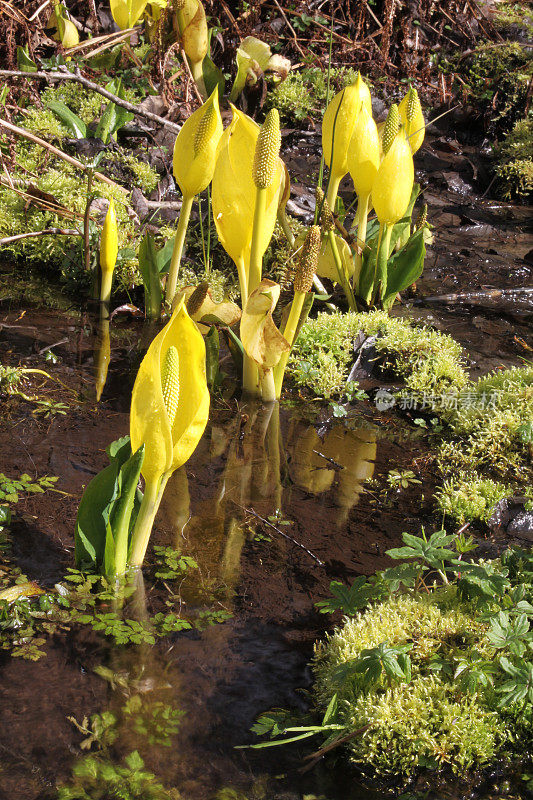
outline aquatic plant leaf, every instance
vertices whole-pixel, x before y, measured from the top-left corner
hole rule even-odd
[[[198,444],[207,423],[210,398],[206,382],[205,361],[205,347],[203,338],[186,311],[184,299],[181,299],[167,324],[152,342],[139,368],[132,393],[130,417],[130,434],[133,448],[139,448],[144,442],[146,450],[142,471],[145,480],[155,482],[163,475],[176,469],[187,461]],[[164,402],[161,377],[164,360],[170,347],[176,347],[179,360],[179,396],[176,414],[172,425]]]
[[[127,521],[128,528],[131,532],[134,521],[133,509],[135,504],[138,506],[140,499],[136,492],[142,462],[144,455],[142,448],[132,455],[129,438],[120,440],[117,448],[110,457],[111,463],[93,478],[84,491],[77,514],[75,533],[75,562],[78,567],[90,566],[95,567],[109,566],[112,559],[111,552],[114,552],[113,526],[120,517],[129,510]]]
[[[242,345],[245,351],[261,368],[266,369],[273,367],[278,363],[282,353],[290,350],[290,346],[276,326],[272,317],[272,312],[275,307],[280,295],[280,285],[264,278],[257,288],[249,296],[242,315],[240,329]]]
[[[426,251],[424,237],[424,230],[420,229],[412,236],[402,250],[390,257],[387,266],[387,285],[386,292],[382,300],[383,309],[389,310],[396,298],[397,294],[412,285],[422,275]]]
[[[235,102],[247,83],[251,85],[255,84],[259,78],[265,71],[271,56],[270,46],[266,43],[252,36],[248,36],[241,43],[236,53],[237,72],[231,92],[230,97],[230,102]]]

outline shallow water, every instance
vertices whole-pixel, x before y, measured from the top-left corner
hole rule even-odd
[[[333,622],[316,611],[315,603],[327,596],[330,580],[349,580],[387,566],[385,551],[399,543],[401,533],[440,524],[432,515],[432,496],[436,480],[426,436],[395,413],[381,413],[370,404],[358,404],[345,420],[336,420],[328,410],[266,409],[233,401],[215,408],[202,442],[187,467],[178,471],[168,485],[152,542],[179,548],[200,566],[182,581],[154,580],[153,555],[148,558],[146,583],[127,610],[137,619],[174,608],[196,621],[206,612],[228,612],[230,619],[202,630],[171,634],[153,646],[120,648],[82,625],[52,635],[45,644],[46,656],[33,663],[0,653],[0,691],[3,724],[0,728],[0,799],[42,800],[55,797],[55,786],[68,780],[85,737],[70,720],[109,710],[122,720],[108,756],[115,764],[138,747],[147,767],[169,788],[177,788],[184,800],[209,800],[228,787],[236,791],[218,798],[362,800],[386,796],[363,788],[343,761],[327,760],[305,774],[300,772],[309,745],[259,751],[234,749],[258,740],[248,731],[258,714],[275,706],[305,710],[312,677],[308,664],[314,643]],[[7,400],[0,426],[1,470],[7,474],[58,475],[60,492],[31,496],[18,504],[11,531],[11,560],[45,589],[53,586],[73,563],[73,529],[82,488],[106,463],[105,446],[127,431],[131,387],[141,355],[154,334],[154,326],[117,316],[110,325],[110,339],[87,313],[43,311],[23,300],[10,301],[11,269],[6,266],[0,313],[1,363],[47,369],[61,384],[32,379],[31,392],[69,406],[66,415],[33,415],[31,405],[19,399]],[[431,138],[419,156],[435,237],[421,281],[394,314],[409,314],[453,335],[465,347],[473,376],[532,357],[531,241],[526,230],[528,216],[523,208],[487,201],[476,194],[475,153],[458,151],[453,132]],[[316,167],[316,140],[306,136],[303,155],[289,159],[296,209],[304,218],[312,206],[303,178]],[[185,712],[168,748],[157,738],[150,744],[138,729],[160,704]],[[496,773],[465,786],[450,781],[433,787],[435,797],[498,797],[502,777]],[[373,485],[362,486],[371,476],[382,483],[389,470],[414,468],[423,483],[383,497]],[[287,152],[298,143],[299,134],[286,135]],[[54,365],[43,361],[48,347],[60,360]],[[93,671],[104,664],[111,682]],[[103,400],[95,404],[95,381]],[[134,703],[129,717],[122,709]]]

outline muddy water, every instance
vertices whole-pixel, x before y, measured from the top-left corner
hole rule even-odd
[[[235,750],[236,746],[257,741],[248,731],[258,714],[275,706],[305,710],[312,679],[308,666],[313,644],[332,621],[316,612],[315,602],[326,597],[330,580],[348,580],[386,566],[385,550],[398,544],[402,530],[418,534],[421,524],[439,524],[431,516],[434,476],[426,439],[396,416],[381,415],[366,404],[355,408],[347,421],[334,420],[323,410],[312,423],[297,410],[271,410],[233,403],[215,409],[201,444],[186,468],[177,472],[169,484],[154,533],[154,544],[176,546],[200,566],[184,581],[155,580],[152,552],[130,613],[142,620],[160,611],[179,610],[189,620],[211,611],[231,615],[225,622],[194,631],[171,634],[153,646],[119,648],[82,625],[51,636],[44,647],[47,655],[34,663],[0,654],[0,799],[47,800],[56,796],[56,785],[69,780],[73,765],[88,752],[79,747],[86,737],[68,718],[83,726],[84,717],[110,710],[120,720],[117,739],[109,746],[108,757],[116,765],[138,748],[148,769],[185,800],[240,799],[298,800],[314,796],[330,800],[360,800],[386,796],[361,787],[342,760],[321,762],[313,771],[301,774],[302,759],[312,748],[296,745],[278,750]],[[153,335],[153,328],[118,318],[111,323],[110,338],[85,315],[75,311],[43,312],[19,300],[10,304],[8,275],[0,312],[1,363],[48,369],[61,384],[34,378],[24,391],[68,406],[66,415],[33,414],[34,406],[16,398],[6,402],[0,426],[1,470],[7,474],[58,475],[60,492],[34,496],[19,502],[11,531],[11,559],[44,588],[52,587],[73,563],[73,528],[82,488],[106,464],[105,446],[127,431],[130,390],[141,354]],[[485,200],[474,172],[475,154],[458,151],[454,137],[436,134],[420,154],[431,223],[435,226],[435,242],[429,250],[427,268],[417,288],[394,313],[408,313],[454,335],[466,348],[473,375],[531,357],[531,246],[524,209]],[[294,210],[305,218],[312,206],[304,178],[315,166],[316,141],[288,133],[287,148],[308,148],[308,158],[292,160]],[[184,713],[168,741],[139,734],[139,727],[160,703]],[[423,482],[400,492],[379,493],[391,468],[414,470]],[[440,785],[437,796],[459,797],[475,788],[480,798],[498,795],[481,778],[474,786]],[[60,360],[54,365],[44,360],[49,347]],[[105,666],[109,680],[93,670]],[[95,404],[95,384],[103,399]]]

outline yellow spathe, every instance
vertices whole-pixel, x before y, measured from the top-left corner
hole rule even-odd
[[[208,187],[213,177],[217,155],[217,150],[223,130],[218,101],[218,85],[207,101],[185,121],[176,139],[173,157],[173,170],[174,176],[184,196],[193,197]]]
[[[414,179],[414,166],[410,147],[405,137],[404,130],[400,130],[389,150],[383,159],[377,173],[372,190],[372,202],[377,216],[381,224],[393,224],[399,221],[406,212],[411,195]]]
[[[208,419],[210,399],[206,381],[204,340],[195,324],[188,315],[182,298],[167,324],[152,342],[139,368],[133,389],[130,414],[130,436],[133,453],[144,443],[145,451],[142,473],[146,481],[152,483],[183,465],[193,453],[204,431]],[[179,361],[179,397],[174,421],[172,426],[164,402],[161,380],[161,371],[167,351],[172,345],[177,349]]]

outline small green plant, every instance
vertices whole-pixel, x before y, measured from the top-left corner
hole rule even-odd
[[[475,563],[464,558],[475,547],[471,539],[438,531],[428,537],[403,534],[404,546],[387,551],[387,555],[401,563],[369,578],[359,577],[349,589],[334,581],[331,586],[333,597],[318,604],[321,612],[342,610],[347,617],[342,625],[315,647],[315,698],[319,712],[325,708],[327,718],[313,726],[310,718],[298,727],[298,720],[284,712],[262,715],[254,731],[271,735],[267,747],[293,740],[294,732],[301,738],[321,733],[325,741],[315,757],[346,741],[351,759],[363,770],[368,765],[383,776],[411,776],[419,768],[449,767],[460,775],[472,767],[492,762],[500,752],[530,747],[533,715],[533,604],[533,553],[509,548],[500,559]]]
[[[125,757],[123,766],[118,765],[109,760],[95,756],[87,756],[79,760],[74,766],[72,771],[73,775],[72,780],[58,789],[58,800],[108,800],[108,798],[120,798],[124,800],[171,800],[171,796],[157,780],[155,775],[145,770],[144,762],[138,752],[134,751]]]
[[[415,485],[419,485],[422,483],[416,476],[412,470],[389,470],[387,477],[387,483],[391,489],[405,489]]]
[[[479,520],[485,523],[489,520],[496,504],[501,500],[512,495],[512,488],[490,479],[476,478],[469,479],[465,476],[445,480],[442,486],[435,494],[437,511],[456,520],[461,524],[468,521]]]

